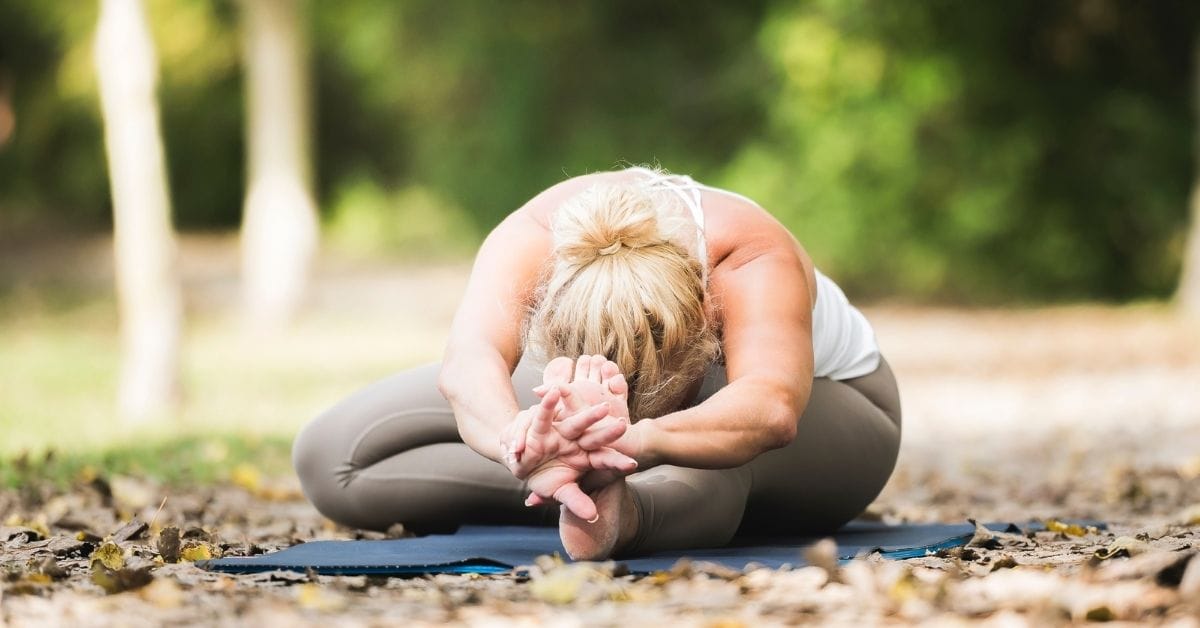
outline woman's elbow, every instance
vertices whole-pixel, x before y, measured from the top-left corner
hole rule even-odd
[[[766,423],[770,449],[782,448],[792,443],[796,437],[798,416],[791,404],[780,403],[774,406],[768,411]]]

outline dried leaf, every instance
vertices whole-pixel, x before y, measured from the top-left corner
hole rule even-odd
[[[15,541],[20,544],[35,542],[41,540],[46,537],[40,532],[30,527],[22,525],[6,525],[0,527],[0,543],[6,543]]]
[[[181,542],[179,529],[173,526],[169,526],[161,531],[156,542],[156,548],[163,560],[168,563],[174,563],[179,562],[181,555]]]
[[[193,562],[212,559],[214,555],[212,547],[208,543],[189,541],[183,548],[180,554],[180,559],[186,562]]]
[[[60,580],[66,578],[68,574],[67,570],[60,566],[54,556],[48,556],[38,566],[38,572],[54,580]]]
[[[837,543],[832,539],[825,537],[804,551],[804,557],[808,563],[825,571],[829,582],[836,583],[843,582],[839,569]]]
[[[103,589],[109,594],[113,594],[136,589],[146,586],[154,579],[150,567],[143,567],[135,569],[122,568],[114,570],[107,567],[101,562],[97,561],[92,564],[92,581]]]
[[[987,549],[998,549],[1001,545],[1000,541],[996,538],[996,534],[981,524],[974,520],[968,520],[976,527],[973,535],[966,547],[979,547]]]
[[[595,597],[607,597],[607,585],[612,582],[611,574],[614,563],[592,563],[582,562],[561,565],[544,572],[534,572],[530,585],[530,591],[537,599],[553,604],[568,604],[580,598],[585,588],[590,587]]]
[[[1009,569],[1017,567],[1019,564],[1012,556],[1006,554],[997,560],[992,566],[990,571],[996,571],[1002,569]]]
[[[1102,605],[1097,607],[1092,608],[1087,611],[1085,617],[1086,621],[1106,622],[1115,620],[1117,617],[1115,613],[1107,606]]]
[[[104,542],[90,555],[90,560],[93,565],[99,563],[111,570],[118,570],[123,568],[125,564],[125,559],[124,552],[117,544],[110,542]]]
[[[1150,547],[1147,543],[1128,536],[1122,536],[1117,538],[1106,547],[1095,552],[1095,557],[1101,560],[1107,560],[1116,557],[1129,557],[1146,552]]]
[[[1071,523],[1066,523],[1053,519],[1045,521],[1045,526],[1048,531],[1059,533],[1073,537],[1081,537],[1088,534],[1088,530],[1079,524]]]
[[[343,596],[328,590],[317,583],[306,583],[296,587],[296,596],[297,602],[301,608],[323,612],[336,612],[342,610],[347,604],[347,599]]]
[[[245,489],[252,493],[257,493],[262,485],[262,474],[254,465],[247,463],[240,463],[230,472],[230,481],[235,485]]]
[[[1179,584],[1179,593],[1182,599],[1190,601],[1194,603],[1200,602],[1200,553],[1191,557],[1184,571]]]
[[[136,517],[134,517],[111,534],[108,538],[115,543],[120,543],[139,538],[147,531],[148,525]]]
[[[138,596],[156,606],[165,609],[176,608],[182,605],[185,599],[184,590],[171,578],[157,578],[138,591]]]

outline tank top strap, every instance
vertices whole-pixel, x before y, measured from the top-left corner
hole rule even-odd
[[[697,243],[697,254],[702,263],[705,280],[707,280],[708,264],[707,244],[705,234],[705,222],[702,204],[702,185],[693,180],[690,176],[684,175],[663,174],[643,167],[637,166],[628,169],[639,172],[645,175],[644,182],[651,187],[667,190],[678,196],[689,210],[698,228]]]

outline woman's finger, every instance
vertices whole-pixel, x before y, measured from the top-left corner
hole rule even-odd
[[[569,510],[574,515],[588,522],[594,522],[599,519],[597,509],[593,500],[581,490],[577,484],[572,482],[564,485],[555,491],[553,498]]]
[[[552,424],[555,414],[556,407],[561,395],[557,389],[552,389],[542,398],[541,402],[532,408],[531,415],[532,415],[530,429],[528,434],[540,437],[547,435],[552,428]]]
[[[561,420],[555,426],[560,435],[567,440],[575,440],[579,438],[591,427],[608,416],[609,409],[607,401],[587,408]]]
[[[526,439],[533,418],[531,413],[527,412],[521,412],[510,425],[512,428],[512,433],[508,435],[508,439],[507,446],[518,462],[525,450],[526,444]]]
[[[531,493],[526,499],[524,503],[526,507],[534,507],[545,504],[546,500],[540,496],[535,493]]]
[[[615,442],[627,431],[629,424],[624,420],[610,416],[601,421],[597,422],[589,429],[576,439],[580,448],[590,451],[605,447]]]
[[[560,406],[567,416],[568,415],[582,410],[587,407],[585,400],[580,395],[574,394],[569,385],[565,384],[558,384],[557,387],[561,397],[561,401]]]
[[[603,448],[589,453],[589,462],[594,469],[599,470],[608,470],[615,471],[625,474],[634,472],[637,468],[637,462],[632,458],[613,449],[607,448]]]

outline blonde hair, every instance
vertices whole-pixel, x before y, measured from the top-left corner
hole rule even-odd
[[[660,416],[675,409],[685,388],[705,371],[719,353],[719,342],[709,315],[705,261],[698,259],[699,228],[676,194],[641,181],[595,185],[562,203],[552,222],[554,253],[526,331],[527,346],[547,360],[558,356],[603,355],[617,364],[630,385],[629,408],[633,419]]]

